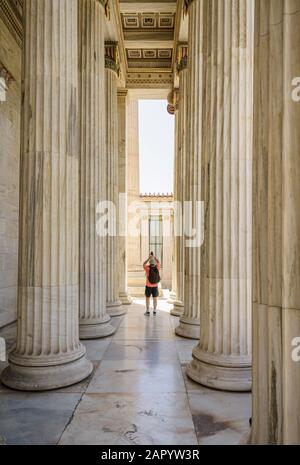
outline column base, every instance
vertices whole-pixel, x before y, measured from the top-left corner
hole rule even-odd
[[[207,354],[196,347],[193,352],[193,359],[187,367],[186,372],[189,378],[198,383],[207,387],[218,390],[234,392],[250,392],[252,385],[252,367],[245,361],[249,359],[241,356],[241,362],[238,364],[238,357],[223,356],[219,356],[220,360],[218,366],[218,356]],[[214,363],[208,363],[210,358]],[[205,361],[201,359],[202,357]]]
[[[69,363],[52,366],[33,366],[35,367],[17,365],[11,362],[9,366],[3,371],[1,380],[4,385],[12,389],[23,391],[45,391],[57,389],[73,385],[87,378],[93,372],[93,364],[84,356]]]
[[[123,305],[131,305],[133,302],[133,300],[131,296],[126,292],[124,293],[120,293],[119,297],[122,304]]]
[[[182,302],[178,301],[174,301],[173,306],[173,307],[170,312],[171,315],[177,317],[181,317],[183,313],[184,309],[184,306]]]
[[[181,316],[179,325],[175,330],[176,335],[190,339],[200,340],[200,319],[195,319],[187,318],[183,316]]]
[[[112,317],[122,316],[122,315],[126,314],[127,310],[122,306],[122,302],[119,300],[119,301],[107,303],[106,310],[109,316]]]
[[[176,300],[176,292],[172,291],[170,293],[169,300],[168,298],[167,303],[174,304],[174,303]]]
[[[176,299],[176,297],[173,298],[169,297],[169,299],[167,301],[168,304],[172,304],[173,305]]]
[[[238,445],[252,445],[252,430],[248,431],[250,432],[244,434],[240,441]]]

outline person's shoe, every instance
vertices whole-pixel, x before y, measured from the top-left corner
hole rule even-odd
[[[146,316],[150,316],[150,311],[147,311],[143,314]]]
[[[153,316],[156,316],[157,314],[156,310],[153,311]]]

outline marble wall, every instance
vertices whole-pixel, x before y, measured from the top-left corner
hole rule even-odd
[[[19,161],[20,139],[20,115],[21,93],[21,50],[11,33],[0,17],[0,67],[6,69],[13,78],[9,84],[6,94],[6,101],[0,101],[0,327],[8,324],[16,319],[17,297],[18,244],[18,214],[19,192]]]

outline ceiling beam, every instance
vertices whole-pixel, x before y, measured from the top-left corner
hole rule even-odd
[[[143,13],[176,13],[176,1],[168,2],[135,2],[129,3],[121,1],[120,4],[120,9],[121,13],[138,13],[136,12]]]
[[[164,41],[168,41],[173,43],[174,36],[174,32],[173,30],[167,31],[161,32],[163,31],[156,30],[152,32],[148,31],[129,31],[125,30],[124,33],[125,43],[136,41],[145,42],[149,41],[153,42]]]
[[[169,89],[142,88],[138,88],[136,89],[130,89],[128,92],[129,98],[132,100],[137,100],[141,99],[145,100],[149,99],[153,100],[156,99],[163,100],[167,99],[168,93],[169,93]]]
[[[173,47],[173,40],[160,40],[155,39],[151,40],[125,40],[125,48],[128,49],[172,49]]]

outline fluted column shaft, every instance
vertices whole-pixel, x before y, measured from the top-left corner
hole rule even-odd
[[[135,210],[131,203],[140,201],[140,187],[139,164],[139,105],[138,100],[129,98],[128,103],[128,127],[127,131],[128,145],[128,221],[128,239],[127,243],[128,251],[128,272],[141,271],[143,260],[141,254],[141,239],[140,234],[134,236],[134,232],[131,227],[135,227],[140,232],[140,222],[135,222]]]
[[[185,56],[179,64],[179,98],[177,114],[178,114],[177,143],[177,148],[175,158],[175,176],[176,178],[174,195],[176,208],[175,209],[175,231],[177,228],[177,234],[174,239],[175,243],[177,286],[176,298],[171,314],[175,316],[181,316],[184,309],[184,266],[185,244],[185,240],[182,229],[182,220],[183,208],[185,197],[186,165],[187,161],[186,157],[187,153],[188,107],[188,82],[187,57]]]
[[[118,91],[118,128],[119,136],[118,140],[119,146],[119,192],[122,197],[122,205],[119,206],[120,212],[120,235],[118,240],[119,244],[119,297],[123,305],[128,305],[132,303],[132,299],[128,293],[127,264],[127,258],[128,214],[128,155],[127,132],[127,96],[128,92],[125,88]]]
[[[202,181],[201,176],[201,163],[203,144],[203,118],[204,90],[204,75],[203,60],[205,40],[204,29],[204,24],[208,2],[205,0],[195,0],[189,6],[189,58],[188,85],[190,90],[187,99],[187,104],[189,109],[188,124],[188,156],[185,161],[185,191],[184,200],[190,202],[192,207],[192,219],[194,228],[197,223],[197,202],[201,202],[202,197],[201,188]],[[180,324],[175,330],[177,335],[194,339],[199,339],[200,333],[200,270],[201,248],[199,244],[195,244],[189,248],[185,243],[185,252],[184,311],[180,319]]]
[[[300,322],[300,174],[300,111],[299,92],[292,81],[300,75],[300,0],[261,0],[256,2],[255,33],[255,61],[254,84],[255,106],[254,120],[253,213],[254,245],[253,278],[253,408],[252,444],[300,444],[300,424],[299,420],[300,404],[300,369],[299,352]]]
[[[252,166],[253,58],[253,2],[228,0],[224,2],[212,2],[206,19],[208,26],[206,62],[207,60],[207,118],[206,125],[208,137],[204,148],[203,169],[204,173],[205,233],[201,279],[201,305],[200,342],[193,352],[194,359],[188,367],[187,372],[192,379],[207,386],[223,390],[246,391],[251,389],[251,253],[252,217],[251,212],[252,190],[251,186]]]
[[[23,54],[23,81],[20,182],[20,221],[18,315],[18,329],[16,350],[10,355],[10,364],[2,376],[3,383],[13,388],[24,390],[48,390],[72,384],[86,378],[92,372],[92,365],[85,357],[85,349],[79,341],[78,328],[78,261],[78,191],[78,151],[77,124],[78,104],[77,13],[77,2],[73,0],[27,0],[24,5],[24,20],[25,30]]]
[[[177,218],[176,220],[177,213],[174,208],[174,214],[172,217],[172,226],[173,234],[171,248],[172,246],[172,264],[171,262],[172,270],[172,281],[171,283],[172,287],[170,292],[170,296],[168,302],[173,305],[173,308],[170,313],[174,316],[178,316],[178,312],[174,310],[174,303],[177,299],[177,265],[178,267],[177,259],[178,261],[176,246],[177,240],[176,242],[175,232],[176,224]],[[175,143],[174,154],[174,167],[173,171],[174,183],[174,199],[176,202],[177,193],[178,175],[177,170],[178,158],[179,136],[179,117],[178,110],[175,111],[174,139]]]
[[[96,211],[98,203],[106,199],[105,128],[105,83],[104,50],[104,27],[105,15],[103,5],[97,0],[79,0],[79,75],[80,93],[79,103],[80,167],[80,286],[80,339],[87,339],[104,337],[111,334],[116,330],[109,324],[110,318],[106,311],[106,238],[98,232],[96,222],[97,218]]]
[[[117,316],[125,313],[125,309],[122,306],[119,296],[119,267],[118,244],[118,237],[119,223],[118,219],[119,209],[119,180],[118,157],[118,124],[117,101],[117,76],[115,71],[106,67],[105,72],[106,94],[106,149],[107,171],[107,200],[114,205],[115,211],[114,227],[115,231],[107,237],[107,311],[110,316]]]

